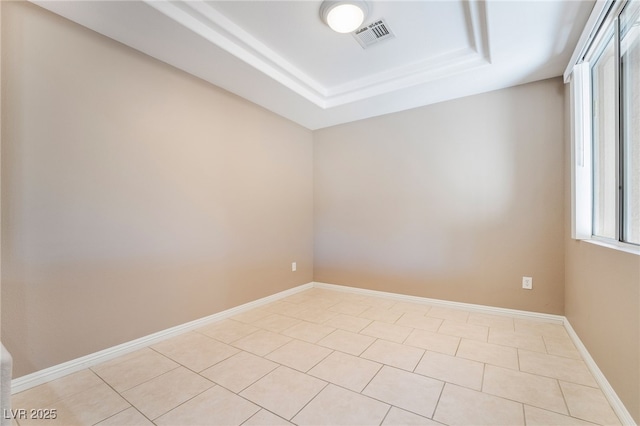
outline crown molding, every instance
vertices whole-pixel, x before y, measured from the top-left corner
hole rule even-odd
[[[471,71],[491,64],[489,48],[486,6],[482,0],[471,0],[462,3],[464,9],[469,45],[465,48],[453,50],[425,60],[372,75],[340,85],[328,87],[314,79],[222,14],[204,0],[175,1],[163,0],[143,0],[147,5],[268,76],[322,109],[335,107],[438,80],[452,75]]]
[[[149,6],[219,47],[262,72],[320,107],[324,107],[325,89],[317,82],[309,77],[271,49],[202,0],[177,1],[159,0],[142,0]]]

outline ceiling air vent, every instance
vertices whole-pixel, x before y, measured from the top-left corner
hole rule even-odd
[[[362,47],[365,49],[372,45],[384,40],[390,39],[395,37],[385,20],[381,18],[353,32],[353,35]]]

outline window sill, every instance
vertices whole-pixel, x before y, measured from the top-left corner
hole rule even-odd
[[[624,252],[640,256],[640,246],[633,245],[624,243],[619,243],[593,238],[589,239],[580,240],[588,243]]]

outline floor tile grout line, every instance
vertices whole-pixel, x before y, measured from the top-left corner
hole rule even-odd
[[[561,393],[565,407],[569,416],[573,417],[569,408],[568,401],[567,403],[566,397],[564,391],[562,387],[559,379],[556,379],[556,381]]]
[[[498,343],[494,343],[490,341],[487,341],[486,343],[498,346],[510,348],[527,350],[538,353],[543,353],[543,352],[532,350],[533,349],[522,348],[518,346],[514,346],[505,344]],[[542,338],[541,334],[540,336],[533,336]]]
[[[129,404],[137,410],[141,414],[150,421],[155,424],[155,422],[144,413],[126,397],[123,393],[128,391],[157,378],[162,376],[183,366],[180,363],[178,366],[170,370],[164,372],[150,379],[129,388],[120,392],[116,390],[108,383],[103,379],[108,386]]]
[[[456,348],[456,349],[453,356],[457,356],[457,354],[459,350],[460,346],[462,342],[462,338],[459,338]]]
[[[318,397],[318,395],[332,383],[329,382],[324,380],[318,379],[326,383],[325,384],[325,385],[306,403],[289,419],[287,420],[292,423],[293,423],[293,419],[299,414],[314,400]]]
[[[548,354],[549,354],[549,352],[545,337],[543,334],[542,337],[543,344],[545,348],[545,353]]]
[[[428,351],[429,350],[423,349],[423,353],[419,360],[418,361],[416,365],[412,371],[412,372],[416,374],[420,374],[421,373],[416,373],[415,371],[422,361],[425,358]]]
[[[206,379],[207,380],[212,381],[201,375],[200,373],[230,358],[240,352],[237,352],[230,355],[225,358],[218,361],[206,367],[199,371],[197,371],[190,367],[170,357],[159,352],[162,356],[163,355],[180,366],[186,369],[191,372],[196,374]],[[170,370],[166,372],[174,370],[179,367],[177,367]],[[131,389],[140,385],[137,385],[130,388]],[[238,348],[233,348],[236,349]],[[149,379],[152,380],[154,379]]]
[[[526,405],[524,404],[531,406],[535,408],[543,409],[550,412],[557,414],[566,416],[571,417],[570,414],[566,414],[561,412],[555,411],[546,407],[542,407],[538,405],[535,405],[531,403],[525,403],[525,402],[513,399],[500,395],[492,393],[485,391],[482,392],[482,393],[498,398],[508,401],[514,402],[519,404]],[[569,413],[568,410],[567,413]]]
[[[477,392],[486,393],[484,394],[493,395],[491,394],[487,394],[489,393],[483,391],[481,386],[481,390],[476,389],[476,388],[461,384],[452,382],[435,377],[427,375],[422,373],[416,372],[411,372],[414,374],[434,380],[442,382],[446,384],[450,384],[459,387]],[[398,367],[388,366],[393,368],[397,368]],[[402,370],[408,372],[410,372],[407,370]]]
[[[587,423],[594,426],[602,426],[601,424],[588,420],[580,418],[573,416],[570,413],[566,415],[562,414],[561,415]],[[529,407],[539,410],[554,414],[561,414],[545,408],[539,407],[526,403],[522,403],[522,404],[524,408]]]
[[[308,372],[324,361],[326,359],[332,354],[336,351],[334,349],[330,349],[330,352],[320,360],[317,362],[311,367],[302,373],[307,374],[308,374]],[[328,347],[327,349],[329,349]]]
[[[419,413],[417,413],[407,408],[398,407],[398,406],[369,395],[363,393],[366,388],[377,375],[385,365],[391,368],[397,368],[395,367],[386,365],[387,364],[382,364],[378,370],[365,386],[362,391],[358,392],[336,383],[322,379],[321,380],[326,382],[331,385],[341,388],[349,392],[352,392],[362,396],[382,403],[391,407],[394,407],[428,419],[429,417]],[[438,379],[430,378],[443,383],[444,386],[447,382]],[[422,377],[428,377],[427,375]],[[401,371],[406,371],[405,369]],[[315,377],[314,375],[310,377]]]
[[[435,416],[441,399],[443,394],[444,394],[444,390],[448,383],[449,382],[444,382],[439,394],[436,402],[433,409],[433,412],[429,418],[433,420]]]
[[[274,371],[279,367],[283,365],[282,364],[272,361],[270,361],[276,364],[276,367],[275,367],[261,376],[257,379],[252,382],[237,392],[233,390],[228,388],[212,379],[207,379],[213,382],[217,385],[222,387],[235,394],[239,396],[241,396],[240,394],[257,382],[265,377]]]
[[[259,408],[257,412],[252,416],[248,419],[241,423],[244,423],[257,414],[261,409],[269,412],[281,418],[283,418],[282,416],[278,415],[270,410],[269,410],[261,405],[249,399],[242,395],[240,395],[240,392],[236,393],[230,390],[228,390],[238,397],[258,407]],[[275,370],[275,369],[268,373],[263,376],[264,377],[270,373]],[[246,390],[249,386],[242,390]]]
[[[254,415],[253,415],[240,424],[243,425],[258,414],[261,410],[263,410],[285,421],[289,422],[289,421],[285,419],[285,418],[262,406],[251,401],[248,402],[250,402],[260,408],[259,409]]]
[[[386,364],[380,363],[379,362],[380,366],[365,385],[358,393],[364,396],[371,397],[367,395],[366,395],[363,393],[365,390],[371,383],[374,379],[380,372],[385,365]]]
[[[102,377],[98,376],[102,381],[105,385],[106,385],[114,392],[123,399],[129,404],[129,407],[124,408],[124,409],[105,418],[104,418],[97,422],[92,425],[95,425],[108,419],[116,415],[117,415],[126,410],[133,407],[134,408],[139,412],[141,412],[132,403],[123,396],[108,383]],[[144,417],[148,419],[145,415],[141,413]]]
[[[259,413],[263,408],[261,406],[257,405],[258,409],[255,413],[248,418],[241,422],[239,426],[241,426],[245,424],[245,423],[249,421]]]
[[[215,338],[204,333],[200,333],[213,339],[220,343],[222,343],[232,347],[237,348],[232,344],[234,343],[257,332],[263,330],[259,328],[257,328],[257,329],[244,336],[238,338],[228,343]]]
[[[520,369],[520,366],[518,371],[528,374],[533,375],[544,378],[552,379],[572,384],[591,388],[601,390],[597,383],[590,372],[585,365],[586,372],[589,373],[589,377],[593,378],[593,379],[596,384],[595,386],[583,383],[578,382],[578,381],[566,378],[561,378],[554,376],[537,373],[532,372]],[[569,358],[565,359],[573,360]]]
[[[107,417],[102,419],[97,422],[91,424],[91,426],[95,426],[98,425],[103,422],[118,415],[131,408],[133,408],[146,418],[147,420],[152,421],[145,416],[138,410],[133,406],[131,405],[118,412],[113,414],[112,414]]]
[[[390,412],[393,407],[392,405],[389,405],[389,407],[386,412],[384,416],[380,422],[378,426],[382,426],[384,423]]]
[[[217,386],[219,386],[217,384],[212,382],[213,386],[203,390],[204,391],[199,392],[176,406],[165,412],[159,415],[152,420],[151,421],[155,424],[156,424],[156,420],[186,404],[187,403],[200,395],[208,391]],[[148,418],[146,415],[144,416]]]
[[[197,372],[186,366],[172,359],[161,353],[159,354],[163,355],[179,365],[178,366],[162,373],[148,380],[147,380],[120,392],[119,392],[112,388],[116,392],[132,406],[136,408],[139,412],[149,419],[149,417],[145,414],[135,405],[128,399],[126,397],[123,393],[129,391],[158,378],[178,369],[181,367],[203,379],[209,381],[213,385],[202,391],[198,393],[182,403],[177,406],[172,408],[168,411],[150,420],[155,424],[155,420],[180,406],[217,385],[218,384],[209,379],[201,375]],[[148,347],[151,349],[157,352],[154,348]],[[208,368],[210,367],[206,367],[203,371]]]
[[[374,396],[365,394],[364,392],[369,385],[382,370],[385,366],[389,368],[399,370],[407,373],[414,374],[408,371],[384,364],[382,366],[370,381],[360,394],[367,397],[383,403],[417,415],[426,418],[431,419],[435,413],[435,404],[434,407],[434,413],[432,413],[432,417],[426,416],[424,414],[418,413],[408,408],[400,407],[389,402],[381,400]],[[427,376],[419,375],[425,377],[438,382],[442,383],[443,387],[449,382],[444,381],[444,380],[432,378]]]
[[[569,416],[583,421],[588,421],[586,419],[571,415],[571,411],[569,410],[568,403],[566,399],[562,385],[564,383],[571,385],[580,386],[595,389],[603,393],[600,387],[595,388],[590,386],[577,383],[571,382],[567,380],[559,379],[554,379],[557,380],[562,394],[566,404],[567,404],[567,408],[569,413]],[[622,421],[615,411],[614,412],[609,401],[605,398],[606,402],[609,407],[612,411],[619,423],[619,424],[623,424]]]

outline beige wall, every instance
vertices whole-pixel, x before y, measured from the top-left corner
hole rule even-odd
[[[566,157],[565,166],[567,227],[565,245],[565,315],[595,361],[636,422],[640,424],[640,256],[619,251],[585,242],[572,240],[570,236],[570,179],[569,88],[567,84],[566,89]]]
[[[315,229],[314,280],[433,298],[550,313],[562,314],[564,289],[563,215],[563,87],[560,79],[552,79],[321,130],[314,133],[314,225]],[[533,276],[533,291],[521,290],[522,276]]]
[[[2,341],[14,355],[16,377],[299,285],[312,281],[312,132],[226,92],[27,3],[3,3],[2,82],[4,89],[2,100]],[[291,261],[297,261],[298,272],[291,272]]]
[[[566,248],[566,273],[565,306],[566,316],[591,355],[629,411],[636,421],[640,423],[640,257],[584,242],[568,240]]]

